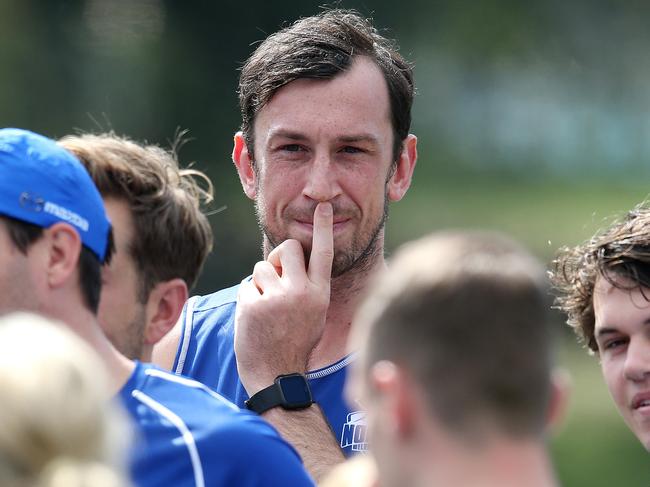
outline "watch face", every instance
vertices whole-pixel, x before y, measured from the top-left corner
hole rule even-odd
[[[299,407],[309,405],[312,403],[311,393],[306,380],[303,376],[297,374],[282,377],[279,382],[286,404],[295,407]]]

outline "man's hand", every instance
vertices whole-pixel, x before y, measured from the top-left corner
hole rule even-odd
[[[273,250],[265,262],[260,262],[255,266],[252,281],[241,284],[235,321],[235,351],[240,379],[249,396],[272,384],[278,375],[297,372],[306,373],[309,356],[323,334],[330,297],[330,285],[333,254],[333,211],[330,203],[321,203],[316,206],[313,221],[312,248],[309,265],[305,266],[303,249],[297,240],[287,240]],[[317,482],[335,465],[343,461],[343,455],[319,406],[315,404],[304,410],[290,412],[276,407],[262,414],[299,452],[308,470]]]
[[[251,281],[243,283],[240,288],[235,323],[235,351],[240,379],[249,396],[272,384],[278,375],[296,372],[302,373],[306,372],[309,355],[320,339],[324,329],[330,296],[330,285],[333,254],[333,211],[330,203],[319,203],[314,211],[312,247],[309,265],[305,266],[303,249],[297,240],[287,240],[273,250],[265,261],[256,263]]]

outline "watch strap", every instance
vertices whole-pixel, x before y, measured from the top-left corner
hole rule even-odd
[[[287,410],[296,410],[308,408],[314,403],[311,393],[308,380],[303,374],[297,373],[280,375],[275,379],[273,384],[259,391],[246,401],[245,405],[248,409],[260,414],[272,408],[279,406]]]
[[[260,414],[274,407],[282,405],[284,401],[283,395],[279,385],[276,383],[259,391],[250,398],[245,401],[246,408],[259,414]]]

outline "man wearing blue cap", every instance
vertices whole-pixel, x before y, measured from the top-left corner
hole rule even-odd
[[[133,479],[138,486],[312,485],[297,454],[268,424],[251,414],[244,412],[197,382],[166,373],[152,366],[129,360],[117,351],[102,332],[96,317],[101,287],[101,264],[109,260],[113,251],[110,226],[100,195],[86,171],[71,154],[49,139],[24,130],[2,129],[0,136],[0,314],[19,309],[37,311],[64,322],[91,345],[103,360],[111,375],[113,391],[120,399],[136,424],[138,436],[133,456]]]

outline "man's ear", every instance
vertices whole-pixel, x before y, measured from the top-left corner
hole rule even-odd
[[[256,195],[256,173],[252,165],[253,163],[241,130],[234,135],[234,144],[232,158],[235,165],[245,194],[251,199],[255,199]]]
[[[405,371],[392,362],[383,360],[376,363],[371,367],[370,374],[371,384],[376,394],[381,396],[377,399],[383,402],[384,416],[383,420],[388,422],[389,430],[398,438],[408,438],[414,434],[416,426],[416,395],[411,382]]]
[[[406,193],[410,186],[414,170],[417,160],[417,138],[414,134],[409,134],[403,144],[402,150],[397,160],[396,165],[391,177],[388,182],[387,194],[391,201],[400,201]]]
[[[43,238],[46,245],[42,247],[47,261],[47,285],[53,289],[61,288],[69,283],[71,276],[75,276],[77,271],[77,265],[79,261],[82,245],[80,237],[76,230],[67,223],[59,222],[44,230]]]
[[[551,391],[547,416],[547,430],[552,433],[560,429],[564,420],[568,406],[572,388],[572,381],[569,372],[563,368],[557,368],[552,372],[551,379]]]
[[[146,326],[144,336],[144,345],[152,346],[159,342],[175,325],[179,318],[183,307],[188,297],[188,289],[185,281],[179,278],[176,278],[171,280],[158,283],[151,291],[146,306]]]

